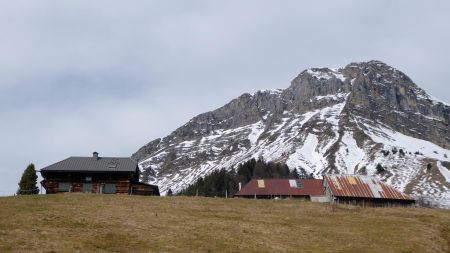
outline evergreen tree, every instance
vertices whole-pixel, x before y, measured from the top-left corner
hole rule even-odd
[[[385,172],[385,171],[384,167],[380,164],[377,164],[376,169],[378,174],[380,174],[384,172]]]
[[[294,179],[299,179],[300,177],[300,176],[297,169],[294,169],[291,173],[290,177]]]
[[[290,170],[288,166],[285,164],[279,163],[280,167],[281,165],[281,169],[283,177],[284,178],[289,178],[290,174]]]
[[[299,178],[304,179],[310,179],[311,177],[304,168],[300,167],[299,168],[299,174],[298,172]]]
[[[17,192],[18,195],[25,195],[38,194],[39,190],[37,186],[36,187],[37,182],[37,178],[36,171],[34,166],[35,165],[31,163],[24,171],[22,175],[21,179],[19,183],[19,188]]]
[[[259,179],[266,178],[268,173],[268,167],[266,163],[261,159],[257,161],[255,166],[254,167],[254,173],[253,178],[257,178]]]
[[[167,191],[167,196],[173,196],[173,193],[171,189],[169,187],[168,193]]]
[[[427,170],[428,172],[431,171],[432,167],[432,165],[433,164],[429,163],[427,165]]]

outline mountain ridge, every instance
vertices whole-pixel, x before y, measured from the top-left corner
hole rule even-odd
[[[436,198],[444,197],[450,204],[450,184],[444,176],[449,156],[450,139],[448,135],[450,119],[450,106],[435,100],[419,87],[404,73],[380,61],[350,63],[342,68],[311,68],[303,71],[293,79],[289,87],[285,89],[265,90],[244,94],[215,110],[198,115],[166,137],[152,141],[133,154],[143,172],[142,180],[159,184],[163,192],[170,189],[178,191],[210,171],[223,167],[229,168],[249,159],[261,156],[267,160],[286,162],[291,169],[301,167],[317,176],[327,173],[366,173],[392,184],[400,190],[417,196],[426,195]],[[375,168],[378,163],[385,163],[387,174],[377,174]],[[403,158],[391,153],[394,148],[403,150]],[[433,171],[428,173],[422,169],[432,162]],[[390,154],[380,156],[380,152],[389,150]],[[416,143],[412,147],[409,142]],[[412,174],[409,178],[405,173]]]

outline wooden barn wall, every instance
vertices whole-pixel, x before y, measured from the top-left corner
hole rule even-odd
[[[136,183],[132,182],[131,185],[131,190],[130,194],[135,195],[154,195],[158,196],[160,195],[159,190],[157,186],[148,185],[140,183]]]
[[[415,202],[414,200],[407,200],[385,199],[365,198],[343,197],[336,197],[336,203],[339,204],[346,204],[359,206],[366,207],[405,207],[412,206],[416,203]]]
[[[88,183],[92,183],[92,193],[99,193],[102,184],[116,184],[116,193],[121,193],[128,194],[130,187],[130,180],[132,177],[132,173],[100,173],[96,174],[86,173],[46,173],[42,176],[46,179],[44,182],[46,190],[48,194],[58,193],[58,184],[67,182],[71,184],[71,192],[83,192],[83,184]],[[86,181],[86,177],[91,177],[92,179],[90,182]]]
[[[302,195],[237,195],[234,197],[241,198],[247,198],[266,199],[272,199],[276,198],[287,199],[297,199],[308,200],[308,201],[311,199],[310,196]]]

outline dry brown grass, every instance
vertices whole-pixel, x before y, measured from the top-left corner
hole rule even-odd
[[[61,195],[49,195],[0,198],[0,252],[384,252],[450,252],[450,210],[414,209],[366,209],[344,206],[332,213],[328,205],[290,200],[257,200],[180,197],[163,198],[157,197],[122,196],[79,194],[65,194]]]

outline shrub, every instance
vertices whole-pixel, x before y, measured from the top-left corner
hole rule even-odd
[[[386,171],[382,165],[381,164],[377,164],[376,169],[378,174],[384,173]]]
[[[392,148],[392,153],[395,155],[398,151],[396,147]]]

